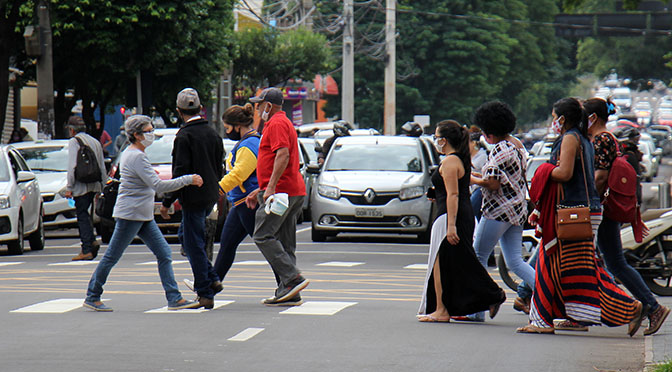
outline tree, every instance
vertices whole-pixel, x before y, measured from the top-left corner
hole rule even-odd
[[[235,0],[190,0],[178,2],[166,2],[151,0],[121,0],[109,1],[71,0],[52,0],[52,12],[54,43],[54,86],[59,93],[56,100],[57,133],[69,114],[71,103],[67,101],[65,91],[74,90],[74,99],[81,99],[84,104],[82,115],[90,129],[94,127],[93,114],[96,107],[104,111],[109,104],[123,102],[128,81],[133,80],[138,71],[149,71],[153,77],[155,106],[173,108],[176,93],[187,85],[196,88],[206,103],[216,77],[229,62],[228,41],[233,30],[232,7]]]
[[[238,32],[235,36],[236,52],[233,61],[234,78],[239,85],[246,85],[252,87],[273,86],[285,85],[292,77],[312,81],[316,74],[328,71],[332,64],[331,53],[325,36],[305,29],[300,29],[281,32],[271,28],[251,29]]]
[[[16,28],[20,18],[21,9],[25,2],[20,0],[2,0],[0,3],[0,132],[3,130],[6,113],[9,88],[9,76],[10,58],[16,58],[19,53],[17,45],[18,34]]]

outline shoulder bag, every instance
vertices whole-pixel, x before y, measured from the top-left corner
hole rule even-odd
[[[593,236],[590,215],[590,204],[589,200],[584,160],[583,155],[583,149],[580,138],[577,136],[579,143],[580,158],[582,169],[586,194],[586,206],[576,207],[561,207],[559,204],[556,211],[556,228],[557,238],[562,241],[575,241],[592,240]],[[561,183],[558,183],[557,188],[558,195],[557,199],[558,205],[564,198],[564,190]],[[558,152],[558,159],[560,158]]]

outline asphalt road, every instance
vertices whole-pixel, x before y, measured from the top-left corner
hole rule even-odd
[[[255,246],[247,240],[240,248],[234,267],[224,282],[224,291],[216,297],[218,307],[211,311],[192,310],[168,313],[160,310],[166,303],[152,255],[143,245],[131,245],[111,275],[103,297],[115,312],[98,314],[80,307],[96,263],[72,264],[69,259],[79,250],[75,230],[49,232],[48,247],[42,252],[27,252],[22,256],[0,256],[0,371],[259,371],[278,370],[313,371],[641,371],[644,360],[644,339],[640,333],[634,338],[627,337],[625,328],[594,327],[587,333],[558,332],[555,336],[515,334],[516,327],[526,324],[526,316],[513,310],[511,306],[515,294],[506,288],[508,299],[495,319],[482,323],[422,324],[415,319],[424,278],[428,247],[400,237],[343,237],[323,243],[311,243],[308,224],[298,226],[298,265],[311,283],[302,293],[306,304],[291,310],[260,305],[260,299],[272,295],[275,285],[272,273]],[[171,244],[176,277],[185,297],[192,297],[181,280],[191,277],[191,271],[175,244]],[[491,268],[491,274],[504,287],[496,272]]]

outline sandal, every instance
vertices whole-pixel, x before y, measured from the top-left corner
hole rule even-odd
[[[489,306],[489,315],[491,319],[495,319],[494,318],[497,314],[501,306],[501,304],[505,302],[506,298],[506,296],[503,290],[501,290],[501,298],[500,302]]]
[[[531,324],[528,324],[527,326],[521,327],[516,330],[517,333],[521,333],[540,334],[554,334],[554,328],[544,328],[535,326]]]

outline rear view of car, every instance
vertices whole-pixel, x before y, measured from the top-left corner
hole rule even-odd
[[[314,185],[311,194],[312,226],[312,240],[317,241],[324,241],[327,236],[334,236],[341,232],[362,232],[408,234],[416,234],[423,240],[427,240],[431,229],[433,207],[424,195],[430,184],[430,173],[433,168],[431,158],[420,139],[408,137],[368,136],[340,137],[334,144]]]

